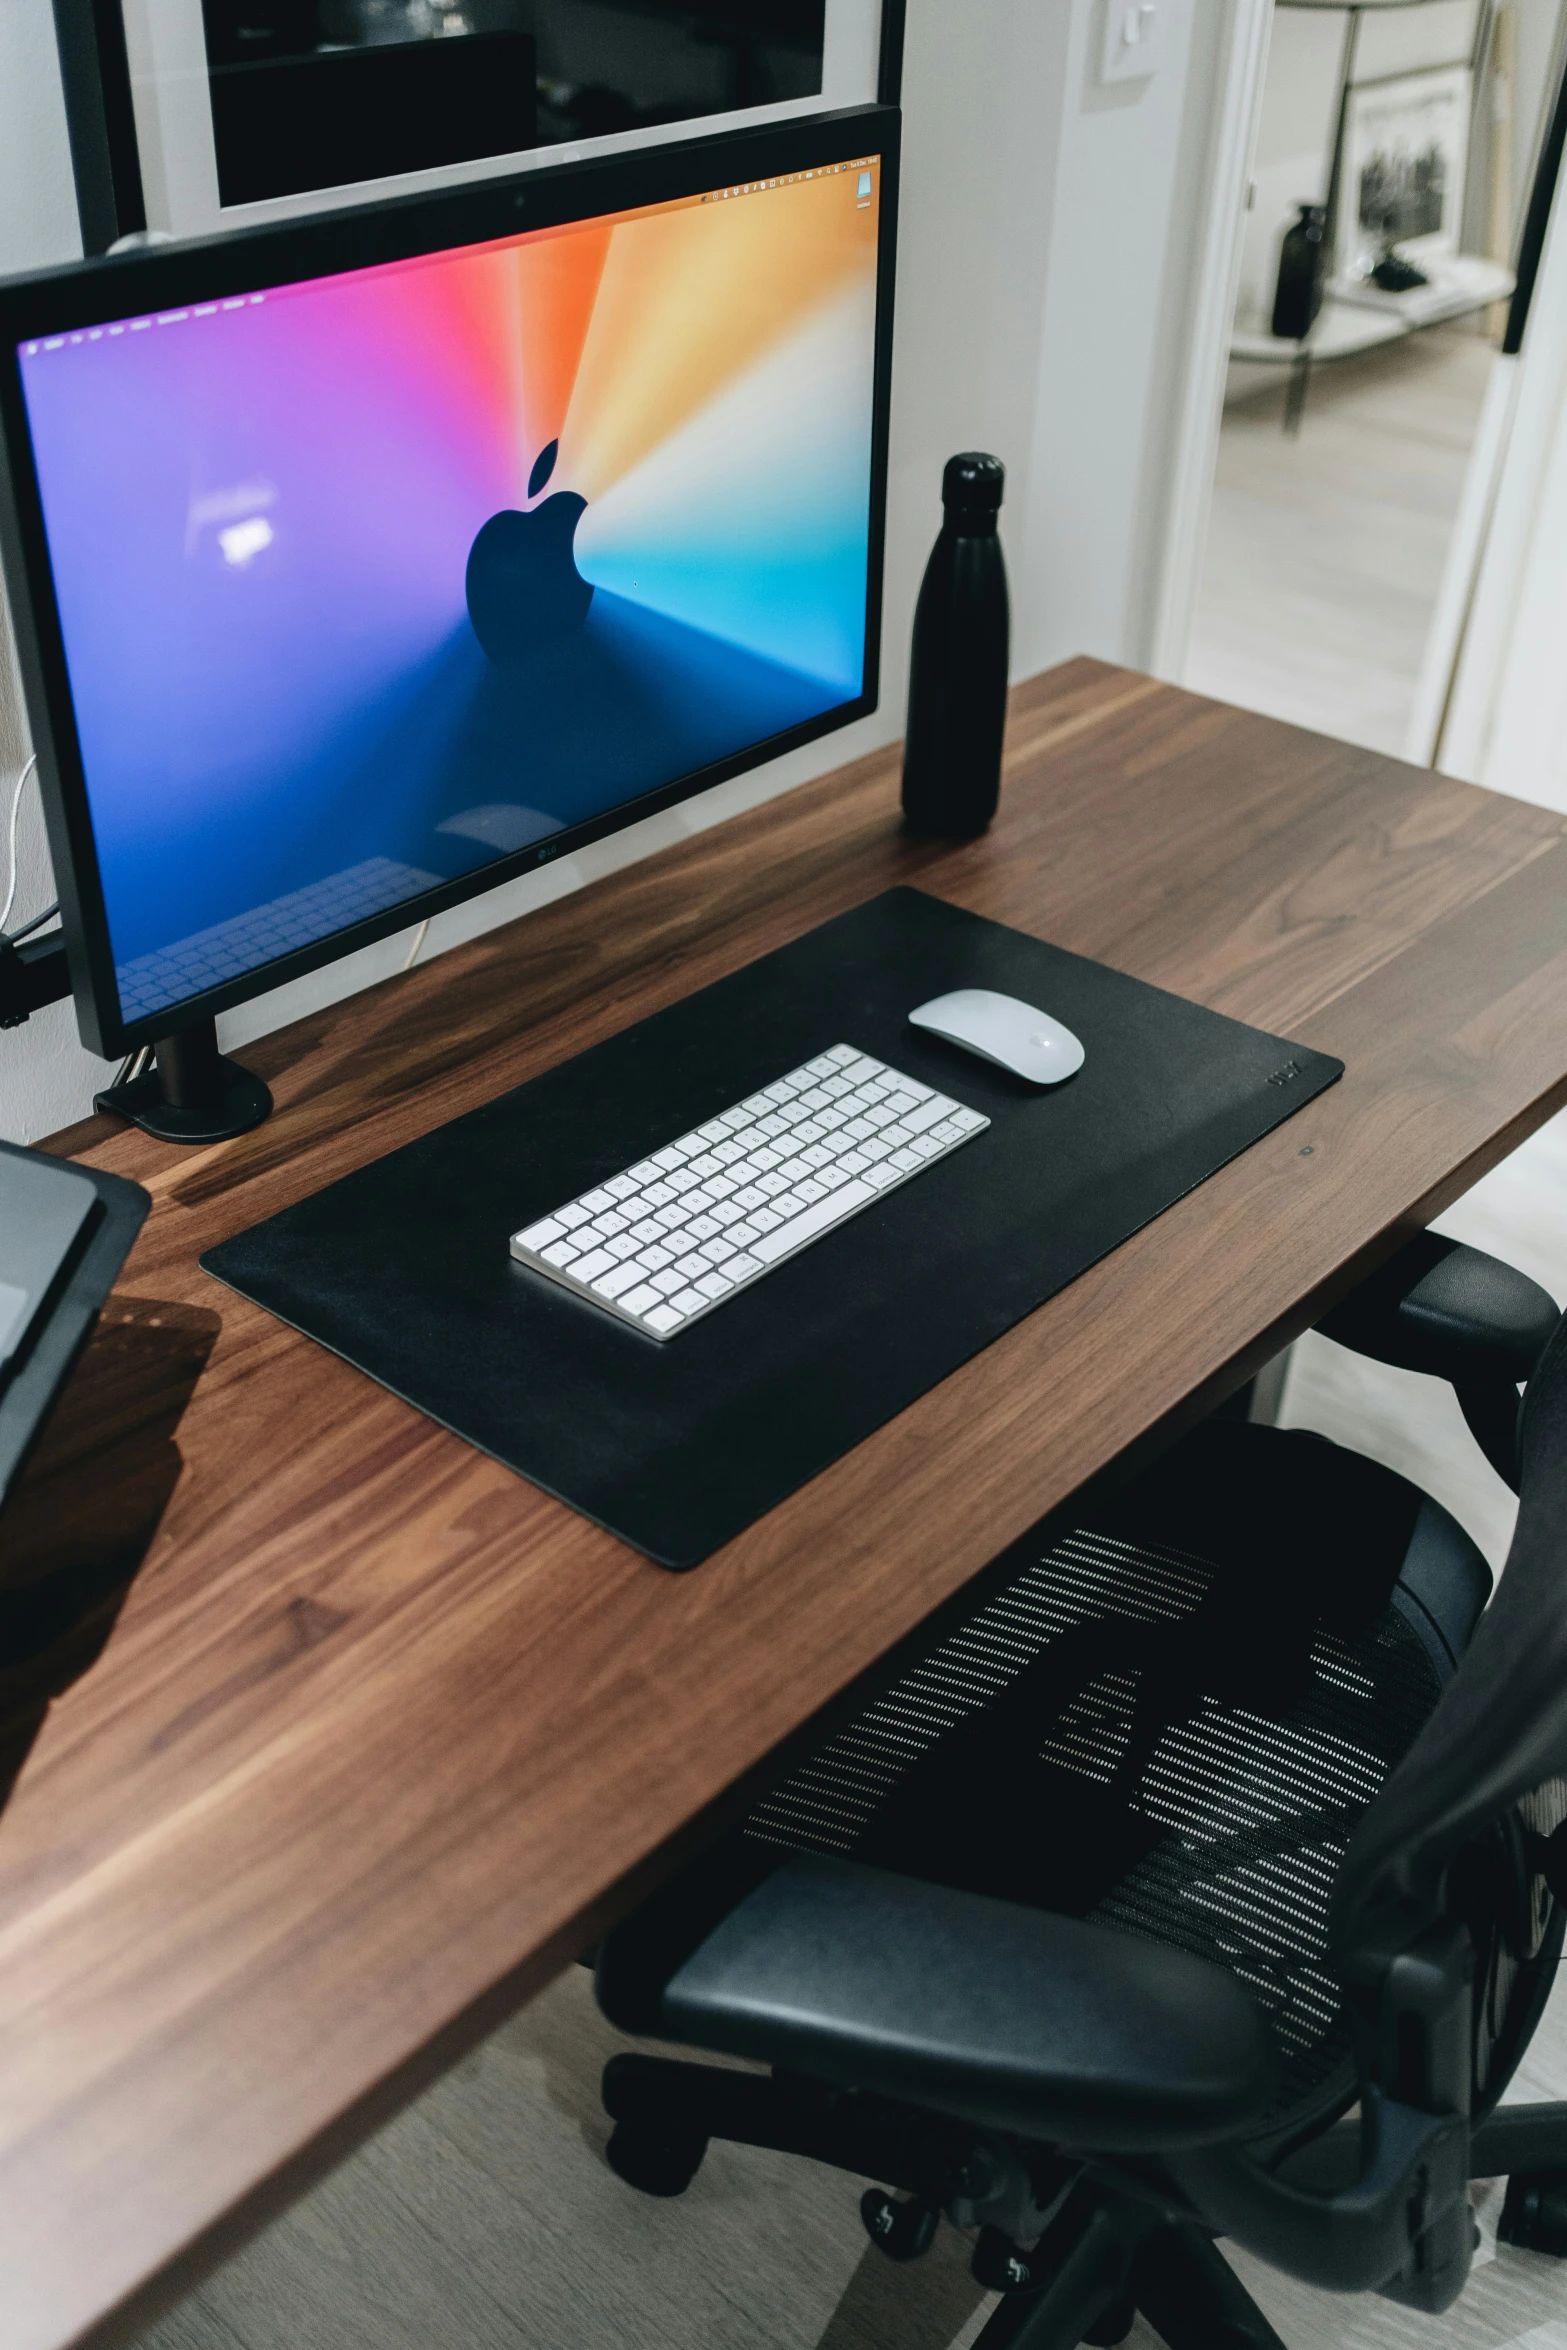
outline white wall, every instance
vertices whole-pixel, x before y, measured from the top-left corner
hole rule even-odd
[[[443,917],[432,925],[426,955],[900,733],[912,602],[939,517],[940,465],[959,446],[991,447],[1010,468],[1004,527],[1015,600],[1015,675],[1081,650],[1145,665],[1153,657],[1153,603],[1174,464],[1214,126],[1215,64],[1236,0],[1169,0],[1170,58],[1159,76],[1105,91],[1096,79],[1105,0],[910,0],[905,87],[906,124],[887,552],[887,611],[881,711],[849,731]],[[63,122],[52,54],[50,0],[0,0],[0,255],[10,268],[61,257],[75,243]],[[85,1113],[105,1067],[81,1050],[68,1006],[0,1036],[0,1135],[31,1140]],[[410,932],[242,1009],[220,1025],[229,1047],[399,967]],[[26,807],[23,916],[52,897],[31,788]],[[5,664],[0,662],[0,781],[14,773],[24,731]]]

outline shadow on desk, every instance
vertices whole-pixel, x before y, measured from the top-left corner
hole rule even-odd
[[[150,1547],[183,1465],[174,1434],[220,1330],[219,1316],[204,1309],[143,1299],[112,1298],[0,1519],[0,1808],[8,1799],[53,1701],[92,1667],[104,1649],[127,1593]]]

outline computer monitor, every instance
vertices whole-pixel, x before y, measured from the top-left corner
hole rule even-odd
[[[160,1070],[103,1099],[159,1132],[187,1138],[241,1130],[267,1107],[217,1055],[212,1015],[861,716],[876,705],[897,134],[895,111],[867,108],[59,270],[0,286],[0,525],[83,1039],[105,1057],[155,1042]]]

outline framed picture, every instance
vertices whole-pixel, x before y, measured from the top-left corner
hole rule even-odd
[[[596,154],[621,152],[687,135],[898,97],[904,0],[54,0],[84,243],[91,253],[140,228],[186,237]]]
[[[1469,142],[1472,78],[1468,64],[1454,64],[1351,87],[1346,97],[1345,133],[1338,205],[1337,268],[1344,277],[1364,277],[1395,250],[1416,260],[1457,250]]]

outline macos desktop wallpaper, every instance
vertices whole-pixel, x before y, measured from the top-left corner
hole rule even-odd
[[[854,699],[862,692],[870,482],[878,169],[854,165],[31,342],[19,354],[124,1017],[154,1012]]]

